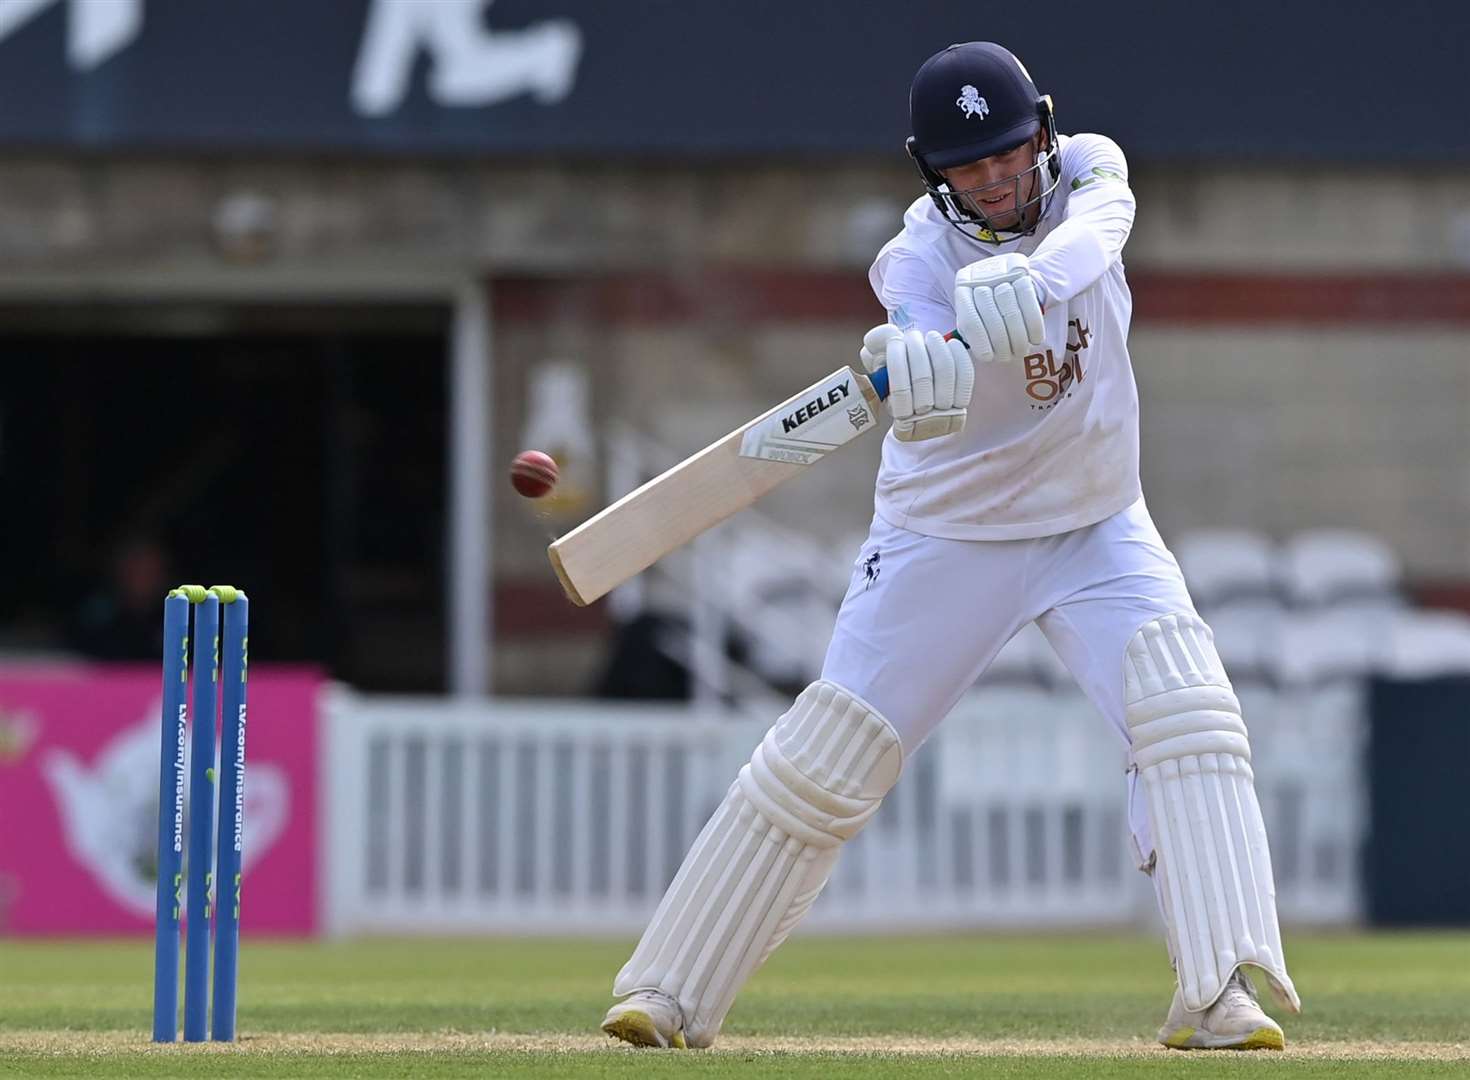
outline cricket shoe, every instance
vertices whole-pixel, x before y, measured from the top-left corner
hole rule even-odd
[[[651,990],[642,990],[611,1006],[600,1028],[609,1035],[635,1046],[686,1049],[687,1045],[684,1035],[682,1010],[674,999],[663,993]]]
[[[1251,985],[1238,969],[1231,976],[1219,998],[1203,1011],[1189,1011],[1184,1006],[1181,992],[1177,987],[1165,1025],[1158,1032],[1158,1041],[1167,1047],[1183,1049],[1283,1050],[1285,1043],[1283,1031],[1261,1008]]]

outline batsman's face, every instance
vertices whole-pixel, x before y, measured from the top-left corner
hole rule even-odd
[[[966,164],[940,170],[952,192],[980,213],[996,230],[1013,230],[1021,226],[1018,208],[1034,198],[1039,181],[1037,173],[1033,168],[1045,135],[1039,135],[1010,150]]]

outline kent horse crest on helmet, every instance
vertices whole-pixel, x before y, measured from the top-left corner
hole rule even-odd
[[[974,86],[966,84],[962,89],[959,97],[956,102],[967,118],[977,115],[983,120],[989,113],[989,105]]]
[[[1004,47],[989,41],[955,44],[930,57],[917,71],[910,88],[911,137],[905,143],[930,196],[947,221],[966,235],[987,243],[1003,243],[1034,232],[1059,182],[1061,173],[1057,132],[1050,98],[1039,93],[1024,65]],[[1004,211],[1016,218],[1009,227],[1001,227],[982,210],[980,190],[953,190],[942,171],[1012,150],[1036,138],[1039,132],[1045,134],[1032,165],[988,188],[993,196],[1009,184],[1014,197]]]

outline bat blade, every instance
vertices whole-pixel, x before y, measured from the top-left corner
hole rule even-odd
[[[886,372],[878,371],[872,378],[845,366],[626,495],[549,545],[548,557],[569,599],[580,605],[589,604],[708,529],[755,502],[760,497],[877,424],[882,391],[886,390]]]

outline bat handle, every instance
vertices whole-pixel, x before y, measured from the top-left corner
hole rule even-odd
[[[885,400],[889,392],[889,382],[887,369],[885,367],[868,374],[868,378],[880,400]]]
[[[880,400],[886,400],[889,393],[889,384],[888,373],[886,367],[873,372],[868,375],[869,380]],[[968,344],[959,334],[957,329],[946,335],[946,339],[956,339],[968,348]]]

